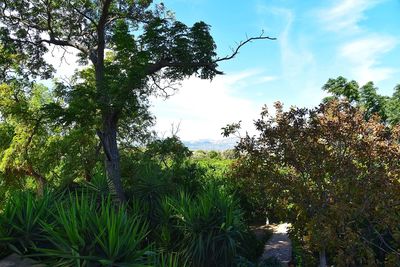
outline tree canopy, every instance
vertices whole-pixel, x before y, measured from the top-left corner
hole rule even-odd
[[[254,123],[260,135],[252,137],[248,136],[241,139],[237,147],[242,156],[236,168],[236,175],[246,178],[247,183],[262,187],[264,194],[277,202],[280,207],[287,207],[287,213],[293,225],[292,234],[302,240],[313,249],[320,252],[320,266],[325,266],[327,254],[340,266],[375,264],[377,259],[391,263],[398,262],[400,256],[398,252],[399,222],[400,163],[399,126],[389,128],[381,122],[379,116],[375,115],[366,120],[364,110],[353,106],[345,100],[331,100],[314,109],[293,108],[284,112],[281,104],[277,102],[275,115],[270,115],[266,109],[262,110],[261,118]]]
[[[217,57],[215,44],[210,32],[210,26],[203,22],[197,22],[190,27],[176,20],[163,4],[154,4],[150,1],[105,0],[99,1],[87,0],[65,1],[13,1],[5,0],[0,3],[0,44],[5,56],[11,55],[18,60],[18,67],[12,72],[8,72],[9,60],[1,64],[2,82],[16,78],[28,80],[35,78],[50,78],[55,69],[45,61],[44,56],[53,47],[58,47],[64,50],[73,49],[78,52],[79,62],[90,69],[80,73],[79,78],[74,80],[68,85],[58,84],[58,91],[63,96],[77,96],[83,93],[87,98],[68,107],[69,102],[65,103],[69,110],[76,109],[72,116],[62,115],[63,119],[71,125],[82,123],[82,119],[93,118],[94,126],[103,148],[107,175],[120,201],[125,199],[121,181],[118,142],[118,137],[123,137],[122,128],[127,125],[132,130],[133,121],[148,125],[150,117],[146,111],[148,96],[153,93],[167,93],[168,83],[194,75],[204,79],[211,79],[222,72],[217,69],[219,62],[231,59],[237,55],[240,48],[249,42],[259,39],[273,39],[263,35],[246,39],[233,50],[231,55],[224,57]],[[53,109],[63,110],[63,103],[53,103]]]

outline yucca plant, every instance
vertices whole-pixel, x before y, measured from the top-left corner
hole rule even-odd
[[[146,218],[149,222],[151,228],[154,228],[160,223],[159,218],[162,199],[170,193],[169,187],[171,186],[162,177],[154,177],[152,178],[143,178],[138,180],[134,190],[133,191],[133,198],[140,203],[144,214],[146,215]]]
[[[210,186],[206,191],[195,198],[191,198],[186,194],[182,194],[175,203],[175,207],[179,220],[178,225],[183,234],[183,238],[181,241],[181,251],[184,257],[189,260],[191,265],[196,267],[209,266],[232,266],[237,253],[237,249],[244,229],[242,212],[238,207],[237,203],[227,194],[218,190],[217,188]]]
[[[103,173],[99,172],[98,172],[93,175],[91,182],[85,181],[84,183],[84,187],[82,187],[83,190],[87,190],[88,192],[96,194],[99,198],[102,198],[110,196],[115,196],[115,191],[109,189],[113,187],[112,186],[109,181]]]
[[[170,253],[166,254],[167,253],[160,253],[156,258],[153,264],[154,266],[159,267],[189,267],[189,266],[178,254],[174,253]]]
[[[174,203],[176,199],[169,197],[165,197],[161,202],[158,211],[158,224],[153,230],[152,236],[155,240],[156,244],[160,249],[164,251],[171,252],[178,250],[179,244],[183,237],[182,231],[178,228],[180,218],[177,215]]]
[[[145,266],[146,260],[146,253],[148,249],[144,242],[147,235],[147,225],[140,217],[137,210],[132,210],[129,214],[125,205],[121,205],[116,207],[110,197],[102,199],[99,206],[98,201],[92,194],[86,194],[82,192],[80,194],[70,195],[69,199],[56,205],[52,223],[43,223],[42,226],[52,246],[48,248],[38,248],[39,255],[46,259],[45,261],[52,266]]]
[[[31,253],[35,247],[43,245],[45,240],[40,222],[47,220],[52,208],[55,198],[54,194],[48,190],[44,192],[43,196],[38,197],[33,193],[28,191],[24,192],[14,192],[6,204],[3,211],[0,216],[0,243],[4,244],[8,248],[9,252],[13,251],[19,254],[24,254]]]
[[[96,216],[96,201],[82,192],[81,195],[71,193],[63,201],[56,204],[56,208],[52,215],[52,222],[42,222],[42,226],[51,245],[49,248],[38,248],[39,255],[44,257],[47,263],[49,263],[53,266],[86,266],[93,259],[93,255],[95,248],[95,241],[91,228],[92,218]]]
[[[139,214],[137,209],[130,210],[129,214],[125,205],[120,206],[117,208],[113,208],[110,198],[108,198],[102,202],[99,212],[93,219],[92,229],[96,242],[96,261],[105,266],[144,266],[147,260],[146,255],[150,250],[150,246],[144,243],[148,233],[148,225],[144,222]]]

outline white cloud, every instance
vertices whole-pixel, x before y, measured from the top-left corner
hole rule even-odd
[[[318,16],[323,23],[327,30],[338,32],[348,33],[347,34],[361,31],[359,24],[365,17],[364,13],[369,9],[386,0],[335,0],[333,5],[328,8],[318,9]]]
[[[293,40],[291,32],[292,25],[294,21],[295,17],[292,11],[285,9],[275,9],[275,14],[281,14],[286,20],[286,24],[284,29],[278,38],[280,46],[282,63],[283,70],[283,74],[289,79],[295,77],[304,76],[305,72],[310,71],[315,65],[315,61],[313,53],[309,49],[305,44],[298,40]]]
[[[257,71],[244,71],[233,75],[218,76],[213,81],[203,80],[193,77],[182,82],[180,90],[173,96],[165,101],[161,99],[154,99],[152,111],[157,116],[157,130],[161,133],[169,134],[172,124],[176,125],[180,123],[180,130],[178,134],[183,140],[214,139],[221,139],[221,128],[232,122],[242,121],[242,128],[248,130],[253,128],[252,121],[258,118],[261,110],[261,105],[259,106],[252,100],[235,95],[238,84],[242,83],[242,85],[246,83],[251,84],[253,80],[261,79],[266,76],[261,74]]]
[[[386,79],[396,72],[396,69],[388,67],[384,67],[380,66],[379,58],[386,53],[392,50],[398,44],[398,40],[390,36],[372,35],[352,41],[342,46],[339,50],[339,55],[344,59],[346,64],[350,63],[351,68],[350,69],[356,80],[363,84],[368,81],[378,82]]]

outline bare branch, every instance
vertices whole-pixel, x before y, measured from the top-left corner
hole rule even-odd
[[[265,36],[263,31],[259,36],[255,37],[248,38],[246,34],[246,40],[239,42],[236,48],[236,49],[233,50],[231,55],[223,57],[224,58],[218,58],[213,62],[215,63],[232,59],[238,54],[240,49],[247,44],[253,41],[258,40],[276,40],[276,38]]]

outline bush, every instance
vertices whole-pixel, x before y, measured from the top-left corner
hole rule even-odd
[[[253,262],[256,262],[262,255],[264,251],[264,247],[265,243],[269,240],[272,235],[272,231],[270,231],[266,230],[260,238],[257,237],[255,233],[248,228],[247,227],[244,233],[243,233],[241,241],[240,239],[239,250],[239,254],[243,257]]]
[[[127,206],[119,204],[117,208],[110,197],[103,197],[99,200],[93,192],[82,190],[58,196],[54,193],[46,192],[43,197],[37,198],[32,192],[18,192],[12,195],[0,217],[1,244],[7,248],[1,252],[4,256],[12,252],[38,258],[51,266],[132,266],[136,264],[144,264],[153,262],[150,250],[150,245],[147,239],[148,231],[148,226],[145,220],[141,217],[138,205],[134,205],[128,210]]]
[[[194,198],[182,193],[178,199],[173,203],[178,221],[178,227],[181,232],[183,237],[180,241],[179,249],[186,259],[190,260],[191,266],[232,266],[234,260],[237,255],[237,250],[244,228],[242,213],[237,204],[230,196],[214,187],[210,187],[203,193]]]
[[[136,264],[144,264],[146,261],[146,253],[150,250],[145,241],[147,234],[147,225],[140,217],[138,210],[132,210],[128,213],[125,204],[116,208],[110,198],[103,199],[99,205],[93,197],[82,195],[80,196],[70,196],[69,201],[56,204],[56,210],[53,215],[54,223],[43,223],[42,226],[45,232],[45,236],[53,245],[49,248],[39,248],[40,256],[46,257],[51,266],[79,266],[91,264],[111,266],[130,266]]]
[[[55,195],[50,192],[46,191],[42,197],[36,197],[34,193],[28,191],[24,192],[18,191],[11,195],[2,212],[0,218],[0,240],[4,247],[5,247],[3,253],[6,254],[13,252],[20,254],[27,254],[32,252],[37,247],[42,245],[46,241],[43,235],[43,231],[40,222],[47,221],[52,208],[52,206],[56,199]]]

